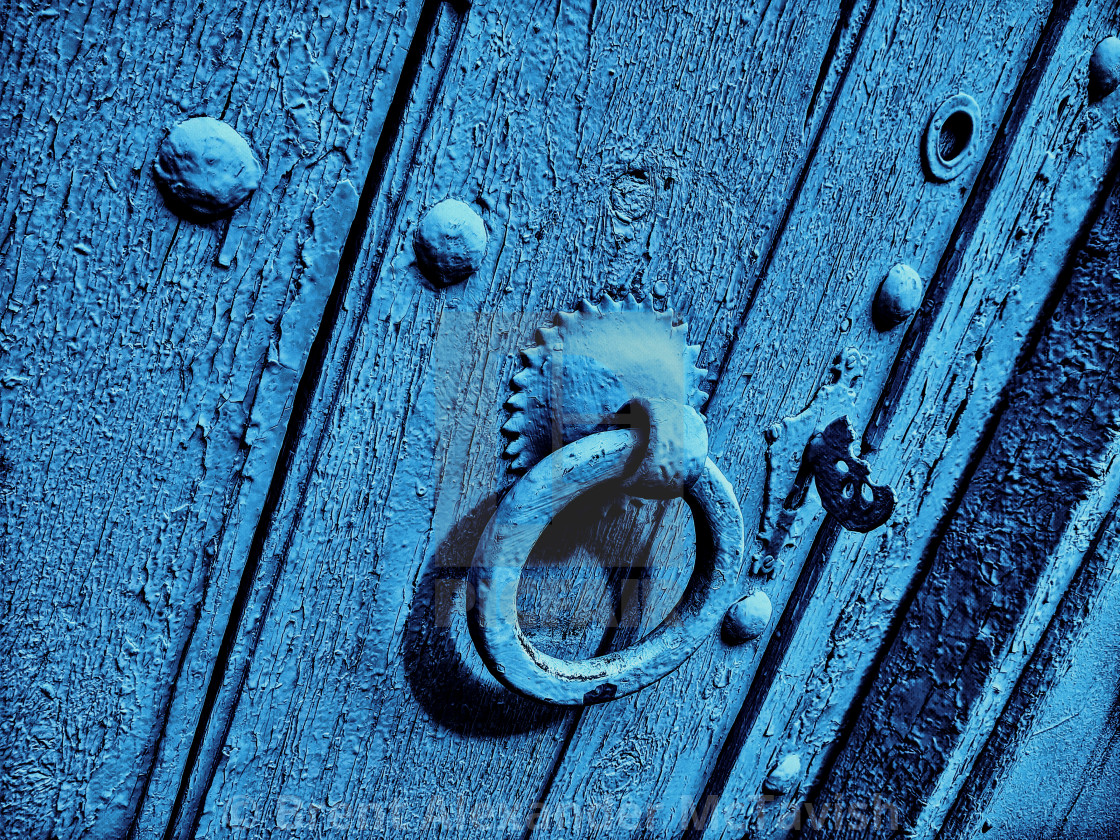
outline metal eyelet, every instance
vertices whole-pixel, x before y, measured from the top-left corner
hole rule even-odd
[[[928,176],[934,181],[947,182],[959,176],[972,162],[976,147],[975,138],[980,125],[981,115],[978,103],[969,94],[959,93],[945,100],[932,116],[926,130],[922,146],[923,160]]]

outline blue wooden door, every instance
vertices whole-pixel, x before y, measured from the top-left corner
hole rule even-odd
[[[519,1],[108,5],[97,1],[61,7],[22,4],[4,10],[0,372],[0,556],[4,587],[0,836],[16,838],[403,837],[1109,837],[1117,684],[1108,647],[1116,617],[1118,448],[1120,41],[1120,13],[1111,0],[977,0],[969,5],[872,0],[654,4],[607,0],[546,5]],[[520,464],[534,355],[619,311],[645,314],[605,343],[604,366],[649,363],[660,323],[705,421],[709,458],[742,510],[744,546],[723,575],[724,598],[757,597],[632,693],[596,690],[574,704],[522,696],[478,640],[475,554],[537,456]],[[610,483],[557,511],[529,553],[503,632],[562,662],[628,653],[677,610],[707,538],[682,499],[647,499]],[[865,465],[895,500],[887,522],[859,530],[806,465],[823,429],[843,418],[859,443],[841,461]]]

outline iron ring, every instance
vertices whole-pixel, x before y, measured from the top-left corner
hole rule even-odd
[[[697,480],[683,491],[697,527],[697,562],[682,598],[667,618],[638,643],[619,651],[581,661],[562,660],[537,649],[521,630],[517,610],[517,593],[522,571],[533,547],[556,514],[583,493],[601,484],[625,479],[635,453],[643,444],[640,432],[624,429],[597,433],[577,440],[548,455],[524,475],[504,497],[485,530],[474,555],[471,576],[476,597],[468,615],[471,635],[487,668],[505,686],[525,696],[551,704],[577,706],[603,702],[638,691],[677,669],[706,639],[715,636],[724,615],[737,596],[733,583],[742,566],[744,531],[741,510],[729,481],[709,458]]]

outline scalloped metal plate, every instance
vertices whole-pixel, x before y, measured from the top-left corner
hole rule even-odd
[[[535,345],[522,351],[522,369],[512,378],[512,393],[505,405],[511,416],[501,429],[509,439],[505,450],[512,472],[522,472],[567,443],[614,426],[615,415],[631,398],[642,397],[674,400],[698,409],[708,397],[700,388],[707,371],[696,366],[701,347],[687,344],[687,324],[677,320],[672,309],[656,311],[649,300],[639,302],[631,296],[619,302],[606,296],[598,305],[583,299],[574,311],[558,313],[553,326],[538,329]]]

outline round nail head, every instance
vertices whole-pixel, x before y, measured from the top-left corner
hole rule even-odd
[[[924,290],[922,280],[916,271],[908,265],[899,263],[893,266],[879,287],[873,307],[873,320],[879,331],[887,331],[909,319],[917,310],[922,301]]]
[[[414,236],[414,248],[420,270],[434,284],[442,287],[463,281],[481,267],[486,250],[487,234],[483,220],[470,205],[454,199],[445,199],[434,206],[423,216]]]
[[[1088,96],[1091,102],[1096,102],[1108,96],[1120,86],[1120,38],[1113,36],[1109,36],[1098,43],[1090,59]]]
[[[247,199],[260,185],[262,169],[246,140],[228,124],[209,117],[195,117],[176,125],[162,142],[153,171],[173,210],[184,217],[207,221],[229,214]]]
[[[787,754],[768,776],[763,784],[764,792],[776,795],[784,795],[791,791],[801,774],[801,763],[798,754]]]
[[[736,645],[757,639],[762,635],[772,616],[772,604],[765,592],[757,591],[733,604],[728,611],[723,622],[723,636],[729,644]]]

